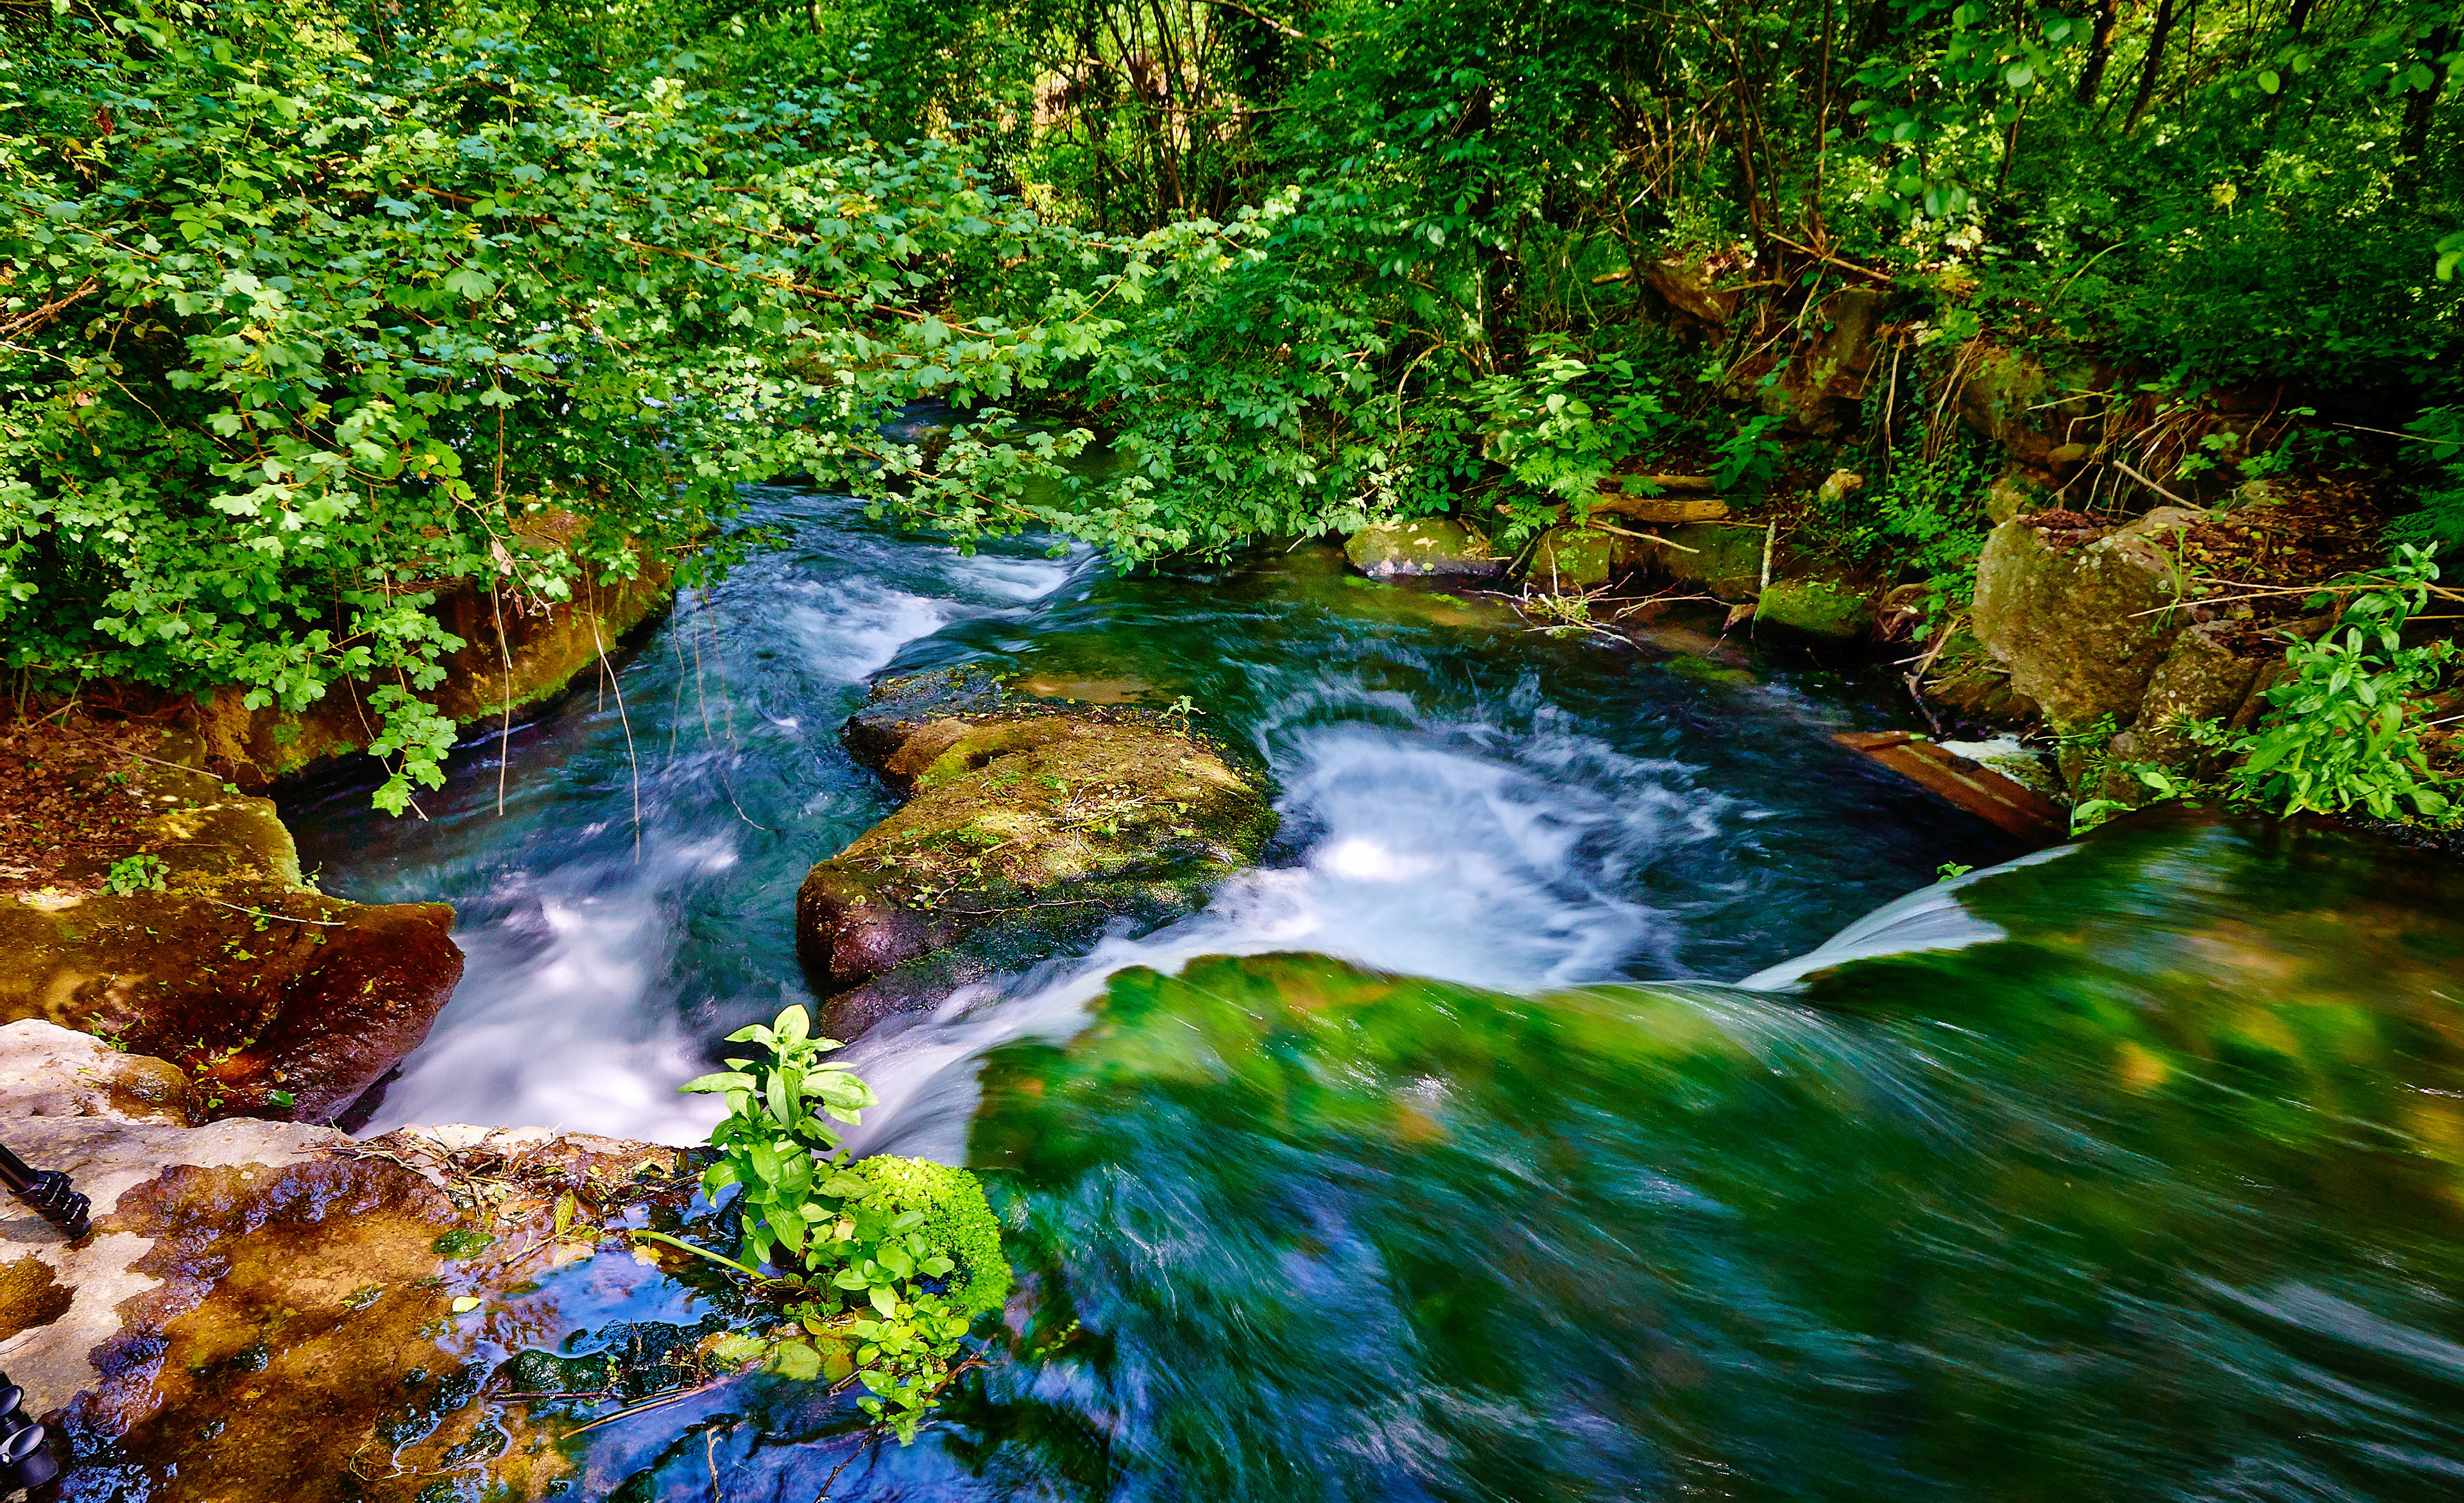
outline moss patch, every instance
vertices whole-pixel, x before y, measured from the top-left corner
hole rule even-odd
[[[1834,579],[1799,578],[1773,581],[1762,594],[1755,615],[1757,626],[1770,626],[1805,636],[1833,641],[1850,641],[1867,634],[1875,617],[1871,587]]]
[[[921,1211],[926,1219],[918,1229],[929,1246],[947,1250],[967,1277],[957,1294],[971,1318],[1000,1310],[1013,1284],[1013,1273],[1001,1251],[1000,1229],[978,1178],[967,1171],[923,1160],[885,1155],[860,1161],[854,1170],[879,1187],[867,1201],[897,1212]]]

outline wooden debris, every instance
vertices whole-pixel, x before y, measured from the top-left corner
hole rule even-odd
[[[1591,507],[1593,514],[1612,514],[1640,523],[1664,524],[1722,521],[1729,517],[1729,508],[1718,498],[1682,499],[1624,495],[1604,490],[1601,498]]]
[[[1839,744],[1861,752],[1960,807],[2025,839],[2057,839],[2067,829],[2067,818],[2058,805],[2029,787],[1907,730],[1843,732],[1834,737]]]

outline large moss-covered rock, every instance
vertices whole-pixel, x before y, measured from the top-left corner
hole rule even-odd
[[[1346,555],[1353,566],[1372,577],[1491,577],[1505,571],[1507,560],[1498,555],[1484,534],[1462,522],[1441,516],[1376,524],[1353,534],[1346,543]]]
[[[957,670],[887,683],[847,727],[847,745],[910,797],[901,810],[808,873],[796,901],[798,951],[816,990],[831,997],[823,1022],[835,1036],[849,1037],[891,1014],[934,1005],[957,984],[1079,941],[1120,916],[1150,923],[1195,907],[1222,877],[1253,860],[1276,824],[1259,779],[1173,717],[1121,707],[1060,706],[1022,699],[980,672]]]
[[[1978,563],[1973,626],[1988,651],[2009,669],[2012,688],[2040,705],[2049,723],[2058,731],[2081,730],[2108,714],[2124,727],[2136,716],[2159,664],[2188,622],[2187,612],[2175,608],[2186,579],[2170,550],[2180,532],[2197,519],[2194,512],[2165,507],[2105,535],[2077,545],[2058,539],[2024,516],[2000,525],[1990,535]]]
[[[74,1448],[71,1497],[145,1496],[163,1503],[483,1495],[506,1500],[598,1494],[565,1434],[593,1402],[522,1398],[524,1362],[508,1349],[566,1345],[591,1372],[569,1387],[605,1389],[612,1403],[699,1379],[702,1329],[606,1323],[633,1294],[666,1275],[627,1255],[605,1258],[585,1280],[552,1280],[554,1271],[627,1246],[620,1226],[685,1207],[695,1184],[678,1149],[528,1130],[411,1129],[361,1144],[329,1128],[250,1120],[184,1128],[154,1109],[32,1115],[14,1096],[0,1097],[0,1138],[34,1165],[66,1171],[94,1203],[95,1231],[73,1243],[30,1215],[0,1220],[0,1367],[26,1389],[26,1408]]]
[[[1638,562],[1681,582],[1694,584],[1722,599],[1742,601],[1754,599],[1759,593],[1768,534],[1763,527],[1710,523],[1674,525],[1661,530],[1661,534],[1676,548],[1645,545],[1646,551],[1637,555]]]
[[[1624,567],[1631,551],[1627,540],[1602,530],[1558,525],[1539,537],[1524,569],[1524,577],[1532,588],[1567,595],[1582,594],[1605,584]]]
[[[1845,642],[1861,638],[1871,630],[1875,621],[1873,586],[1843,578],[1821,576],[1773,580],[1761,594],[1754,618],[1758,630],[1765,627],[1827,642]]]
[[[361,905],[328,898],[302,881],[293,841],[269,800],[239,795],[189,765],[203,754],[193,738],[170,737],[143,764],[124,794],[160,811],[134,825],[124,860],[143,860],[143,884],[110,885],[110,854],[72,862],[37,886],[22,881],[0,890],[0,1021],[33,1018],[102,1035],[136,1052],[174,1058],[194,1073],[193,1104],[200,1117],[250,1114],[330,1121],[423,1039],[459,978],[464,960],[450,936],[453,913],[444,904]]]

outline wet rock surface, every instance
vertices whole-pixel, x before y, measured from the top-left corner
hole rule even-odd
[[[1346,555],[1353,566],[1372,577],[1492,577],[1506,571],[1507,560],[1497,555],[1485,534],[1461,522],[1440,516],[1370,526],[1353,534],[1346,544]]]
[[[888,1016],[931,1006],[965,982],[1079,945],[1116,920],[1149,925],[1196,907],[1221,879],[1254,860],[1276,826],[1260,779],[1171,715],[1128,708],[1049,704],[1016,694],[991,677],[963,668],[886,683],[846,728],[847,744],[909,800],[898,812],[810,872],[797,894],[797,948],[816,990],[830,997],[823,1021],[833,1036],[850,1037]]]
[[[326,1127],[235,1120],[194,1129],[105,1108],[73,1116],[26,1116],[11,1096],[0,1100],[0,1135],[33,1163],[68,1171],[95,1202],[95,1231],[75,1242],[27,1214],[0,1221],[0,1366],[27,1389],[27,1410],[66,1439],[61,1497],[246,1500],[459,1496],[541,1498],[575,1486],[571,1409],[514,1392],[528,1387],[514,1359],[562,1335],[554,1272],[624,1246],[620,1228],[685,1204],[692,1188],[678,1149],[529,1130],[408,1129],[360,1144]],[[659,1270],[628,1256],[606,1258],[593,1284],[652,1283]],[[591,1386],[617,1393],[621,1353]],[[699,1332],[678,1333],[688,1352]]]
[[[193,1076],[189,1105],[200,1119],[243,1114],[330,1121],[423,1039],[460,976],[463,958],[450,937],[452,910],[441,904],[361,905],[324,897],[301,878],[292,839],[268,800],[240,795],[186,762],[203,757],[195,739],[172,735],[143,766],[133,793],[155,812],[129,828],[130,858],[147,862],[115,888],[105,854],[40,886],[0,892],[0,1021],[37,1019],[102,1035],[135,1053],[171,1058]]]

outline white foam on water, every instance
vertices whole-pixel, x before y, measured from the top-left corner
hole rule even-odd
[[[414,1122],[540,1126],[671,1143],[701,1140],[721,1112],[710,1098],[680,1096],[674,1086],[702,1070],[700,1043],[685,1034],[666,992],[675,927],[660,903],[661,888],[733,865],[734,851],[723,841],[705,840],[651,849],[638,866],[564,868],[540,879],[517,877],[495,922],[457,928],[454,938],[466,954],[465,975],[424,1046],[407,1058],[364,1132],[373,1134]]]
[[[1286,821],[1318,832],[1300,865],[1243,873],[1225,882],[1201,913],[1139,938],[1109,937],[1084,957],[1049,965],[1002,990],[977,988],[954,997],[927,1020],[869,1035],[848,1056],[882,1099],[849,1142],[859,1152],[892,1151],[958,1162],[975,1103],[977,1064],[989,1050],[1019,1039],[1067,1040],[1084,1022],[1087,1005],[1117,972],[1135,966],[1174,973],[1200,956],[1306,949],[1382,969],[1506,990],[1531,991],[1615,975],[1629,957],[1667,942],[1671,930],[1654,911],[1614,892],[1602,858],[1632,841],[1705,839],[1717,830],[1717,796],[1685,788],[1681,765],[1623,756],[1597,743],[1580,749],[1603,781],[1569,786],[1529,768],[1572,754],[1563,730],[1545,726],[1531,737],[1470,733],[1464,727],[1379,727],[1353,723],[1324,726],[1293,735],[1281,761]]]

